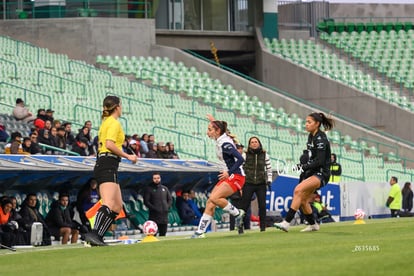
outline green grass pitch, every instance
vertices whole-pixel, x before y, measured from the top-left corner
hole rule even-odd
[[[177,275],[338,275],[412,275],[414,271],[412,263],[414,249],[414,218],[366,220],[366,224],[356,225],[351,221],[321,225],[320,232],[303,233],[299,232],[304,226],[291,227],[290,232],[286,233],[272,228],[267,228],[266,232],[248,231],[243,235],[239,235],[235,232],[224,232],[208,233],[206,239],[191,239],[187,236],[175,236],[160,238],[159,242],[86,248],[81,245],[72,245],[48,247],[40,247],[32,249],[19,249],[15,252],[0,250],[0,275]]]

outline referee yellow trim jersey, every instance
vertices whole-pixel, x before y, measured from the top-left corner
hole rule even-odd
[[[98,135],[99,139],[99,144],[98,149],[99,153],[110,152],[110,150],[106,148],[106,140],[110,140],[114,142],[116,146],[120,149],[122,149],[122,145],[125,139],[125,135],[121,126],[120,122],[112,116],[105,117],[100,127]]]

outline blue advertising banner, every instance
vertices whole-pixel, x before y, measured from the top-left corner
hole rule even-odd
[[[292,199],[294,189],[298,183],[298,178],[289,176],[279,176],[271,183],[272,191],[267,191],[266,203],[266,207],[268,211],[273,211],[280,212],[283,217],[289,209]],[[332,215],[336,216],[340,216],[341,205],[340,204],[340,189],[339,185],[330,183],[320,190],[320,192],[322,201],[328,209]]]

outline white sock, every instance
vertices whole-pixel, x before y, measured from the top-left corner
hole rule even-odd
[[[228,212],[232,215],[234,216],[238,216],[239,214],[239,210],[235,207],[229,202],[227,205],[227,206],[224,207],[223,210]]]
[[[200,220],[197,231],[195,232],[202,234],[200,233],[205,233],[212,220],[212,216],[211,216],[207,214],[203,214]]]

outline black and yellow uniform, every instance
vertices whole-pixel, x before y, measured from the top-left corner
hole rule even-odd
[[[109,140],[113,141],[118,148],[122,150],[122,144],[125,138],[120,122],[112,116],[107,116],[103,121],[100,127],[98,134],[99,139],[98,146],[98,158],[95,165],[94,172],[94,177],[96,178],[98,185],[107,182],[111,182],[118,183],[117,177],[117,173],[119,165],[121,158],[114,154],[108,149],[106,147],[106,141]]]

